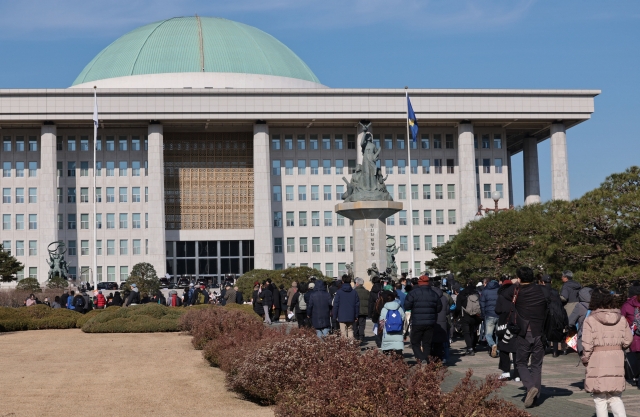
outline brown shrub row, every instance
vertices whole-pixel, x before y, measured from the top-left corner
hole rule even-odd
[[[218,366],[226,373],[227,387],[262,405],[275,405],[275,415],[285,417],[327,416],[340,417],[386,415],[413,417],[495,416],[508,417],[530,416],[511,403],[495,397],[494,393],[505,384],[492,375],[481,381],[473,380],[471,369],[451,392],[443,392],[440,387],[448,372],[440,363],[410,367],[399,357],[385,355],[376,350],[368,350],[362,353],[358,344],[347,339],[331,336],[321,340],[312,331],[284,328],[265,328],[256,316],[220,307],[188,311],[182,318],[181,328],[192,333],[194,346],[203,350],[204,357],[214,366]]]

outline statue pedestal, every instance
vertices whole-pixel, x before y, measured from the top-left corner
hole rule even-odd
[[[358,202],[340,203],[335,206],[335,212],[353,221],[353,267],[354,277],[364,278],[367,289],[371,287],[368,277],[367,270],[375,262],[380,273],[384,272],[387,267],[386,234],[386,218],[402,210],[403,206],[402,202],[386,201],[362,201]]]

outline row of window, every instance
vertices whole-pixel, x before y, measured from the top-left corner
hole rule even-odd
[[[299,211],[297,218],[297,226],[302,227],[308,226],[308,211]],[[288,227],[296,227],[296,217],[294,211],[285,212],[285,225]],[[433,225],[432,214],[433,210],[422,210],[422,225]],[[333,211],[323,211],[323,225],[329,227],[333,226]],[[435,210],[435,225],[445,225],[445,210]],[[320,211],[311,211],[311,227],[319,227],[321,223]],[[456,209],[447,209],[447,224],[454,225],[457,223],[456,218]],[[398,212],[398,225],[408,225],[407,210],[402,210]],[[283,227],[282,211],[275,211],[273,223],[274,227]],[[420,214],[421,210],[412,210],[411,215],[411,221],[413,225],[421,225]],[[345,217],[336,213],[336,226],[345,226]],[[386,219],[386,224],[391,226],[395,225],[395,214]]]
[[[123,203],[129,203],[129,187],[118,187],[118,202]],[[106,192],[104,201],[107,203],[114,203],[116,200],[115,193],[116,187],[105,187]],[[137,203],[141,202],[141,187],[131,187],[131,203]],[[66,203],[76,203],[77,199],[76,187],[68,187]],[[90,200],[88,187],[80,187],[80,203],[89,203]],[[95,192],[96,202],[99,203],[103,202],[103,198],[102,187],[96,187]],[[57,202],[61,204],[65,202],[63,188],[57,188]],[[148,202],[148,187],[144,187],[144,203]]]
[[[119,136],[117,140],[114,136],[106,136],[104,143],[104,151],[115,151],[117,146],[117,151],[138,151],[142,150],[141,145],[146,152],[148,149],[148,139],[141,139],[140,136],[132,136],[130,140],[127,136]],[[90,151],[90,141],[88,136],[80,136],[79,140],[74,136],[67,136],[66,139],[62,136],[57,136],[56,141],[56,151],[65,151]],[[96,151],[103,151],[103,140],[99,135],[96,141]]]
[[[274,240],[274,253],[282,253],[286,250],[287,253],[296,253],[294,252],[306,253],[310,252],[314,253],[327,252],[327,253],[336,252],[347,252],[347,237],[336,237],[335,242],[333,237],[324,237],[324,241],[319,237],[303,237],[297,238],[298,242],[296,245],[296,237],[289,237],[285,238],[277,237]],[[433,235],[414,235],[412,241],[412,246],[414,251],[422,250],[421,242],[424,242],[424,250],[432,250],[434,246]],[[409,251],[409,236],[400,236],[399,246],[398,247],[399,251]],[[445,235],[436,235],[435,247],[444,245],[445,241]],[[353,237],[349,237],[349,252],[353,252]],[[453,239],[456,235],[449,235],[449,240]],[[286,247],[282,245],[286,242]]]
[[[37,152],[38,150],[38,140],[37,136],[29,136],[26,141],[24,136],[16,136],[15,141],[15,148],[14,148],[16,152],[25,152],[25,141],[28,145],[28,151]],[[2,150],[5,152],[12,152],[12,145],[13,141],[11,136],[4,136],[3,139]]]
[[[141,213],[119,213],[117,218],[118,220],[118,229],[129,229],[129,214],[131,217],[131,229],[142,229],[141,218]],[[77,229],[77,220],[78,218],[76,213],[68,213],[66,218],[67,230],[73,230]],[[106,224],[104,224],[106,229],[116,229],[116,213],[106,213]],[[89,214],[81,213],[80,216],[80,229],[89,229]],[[95,224],[96,229],[103,229],[103,213],[96,213]],[[58,230],[64,230],[65,223],[64,214],[57,214],[57,220]],[[144,213],[144,228],[148,230],[148,213]]]
[[[128,161],[119,161],[117,166],[118,176],[123,177],[128,176],[129,165]],[[114,161],[108,161],[104,164],[105,168],[105,176],[110,177],[115,176],[116,164]],[[136,177],[141,176],[141,161],[131,161],[131,176]],[[77,165],[76,161],[67,161],[67,177],[76,177]],[[89,176],[89,161],[80,161],[80,176],[85,177]],[[58,160],[57,165],[57,177],[64,177],[64,163]],[[102,176],[103,162],[101,161],[96,161],[95,172],[96,176]],[[148,161],[144,161],[145,176],[148,176]]]
[[[334,274],[334,263],[325,263],[324,275],[330,277],[336,277]],[[420,261],[415,261],[413,271],[412,269],[413,276],[418,276],[421,274],[424,263]],[[347,273],[346,267],[346,263],[338,263],[338,273],[337,277],[341,277],[343,275]],[[400,262],[400,273],[409,273],[409,262]],[[321,263],[312,263],[312,268],[317,270],[322,271]],[[273,266],[275,270],[281,270],[285,267],[281,263],[277,263]],[[287,268],[295,267],[297,265],[294,263],[288,263]],[[300,266],[307,267],[310,265],[307,263],[300,263]]]
[[[387,190],[391,196],[399,200],[403,200],[407,199],[407,186],[402,184],[398,186],[398,192],[397,197],[394,192],[395,186],[392,184],[386,184]],[[285,188],[285,201],[295,201],[295,186],[288,184]],[[307,185],[299,185],[297,188],[297,201],[307,201]],[[312,201],[320,200],[320,185],[310,185],[311,192],[309,196]],[[332,200],[332,185],[322,185],[323,200]],[[444,199],[444,184],[435,184],[435,199]],[[282,201],[282,186],[273,186],[273,201]],[[427,200],[431,199],[431,184],[424,184],[422,187],[422,198]],[[455,184],[447,184],[447,199],[456,199]],[[419,200],[419,185],[411,185],[410,190],[412,200]],[[336,185],[335,200],[341,200],[344,192],[344,185]]]
[[[6,161],[2,163],[2,177],[6,178],[10,178],[12,175],[12,162]],[[15,162],[15,177],[18,178],[25,177],[25,162]],[[32,161],[26,165],[28,170],[28,177],[37,177],[38,162]]]
[[[109,256],[116,255],[116,251],[120,255],[129,255],[130,250],[128,239],[120,239],[116,250],[116,240],[106,240],[106,251],[103,250],[103,240],[96,240],[96,255],[101,255],[105,254]],[[80,256],[90,256],[90,251],[89,240],[81,240],[79,248],[77,244],[77,240],[68,240],[66,245],[67,249],[66,255],[71,256],[78,256],[78,249],[80,250]],[[25,256],[25,240],[15,240],[15,250],[12,250],[12,241],[5,239],[2,243],[4,251],[15,256]],[[142,239],[131,239],[131,255],[142,255]],[[37,256],[37,240],[28,240],[28,256]],[[145,254],[148,254],[148,239],[144,240],[144,248]]]
[[[25,188],[19,187],[14,189],[15,203],[18,204],[25,203]],[[2,204],[8,204],[12,203],[12,188],[2,188]],[[37,188],[33,187],[27,189],[28,193],[28,203],[37,203]]]
[[[37,230],[37,226],[38,222],[37,218],[38,214],[27,214],[29,215],[21,214],[15,214],[15,230],[25,230],[25,222],[28,218],[28,230]],[[12,214],[2,214],[2,230],[12,230]]]
[[[286,135],[274,134],[272,137],[272,150],[276,151],[281,150],[293,150],[295,145],[297,150],[318,150],[320,145],[323,150],[340,150],[344,149],[344,142],[342,134],[321,134],[323,135],[313,134],[308,135],[303,134],[293,135],[292,134]],[[453,134],[422,134],[420,138],[420,149],[442,149],[444,144],[444,149],[455,149]],[[382,134],[373,134],[373,141],[379,149],[382,144],[384,149],[390,150],[395,148],[399,150],[404,150],[406,145],[405,134]],[[498,133],[492,134],[474,134],[474,147],[479,148],[480,143],[483,149],[490,149],[493,141],[493,149],[502,149],[502,135]],[[356,149],[356,139],[355,135],[350,134],[346,135],[347,149]],[[409,141],[411,149],[418,149],[417,141]]]

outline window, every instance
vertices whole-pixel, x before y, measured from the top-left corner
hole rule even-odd
[[[337,240],[337,252],[346,252],[346,250],[345,237],[338,237]]]
[[[431,186],[429,185],[423,185],[423,199],[429,200],[430,198],[431,200]]]
[[[455,199],[455,184],[449,184],[447,185],[448,195],[448,199]]]
[[[356,146],[355,135],[349,134],[351,135],[347,135],[347,149],[356,149]]]
[[[312,211],[312,226],[320,226],[320,218],[319,211]]]
[[[285,195],[286,201],[293,201],[294,199],[294,186],[290,185],[287,185],[285,188]]]
[[[501,174],[502,172],[502,167],[503,167],[501,158],[496,158],[494,159],[495,173],[497,174]]]
[[[126,266],[121,266],[120,269],[120,281],[124,282],[125,281],[128,279],[128,267]]]
[[[10,255],[11,255],[11,241],[9,240],[6,240],[2,241],[2,248],[4,251]]]
[[[388,149],[389,150],[393,149],[393,142],[392,135],[385,135],[384,142],[384,149]]]
[[[416,250],[420,250],[420,236],[413,236],[413,249]],[[417,261],[416,264],[419,264]]]
[[[19,152],[24,152],[25,148],[25,144],[24,139],[23,137],[16,137],[16,151]],[[30,137],[29,140],[29,147],[30,149],[32,144],[31,142],[33,139],[33,146],[35,147],[35,151],[37,151],[37,141],[34,137]]]
[[[494,148],[497,149],[501,149],[502,147],[502,143],[501,134],[494,134]]]
[[[119,228],[122,229],[127,229],[128,227],[128,214],[126,213],[120,213],[119,216]]]
[[[68,188],[68,194],[67,192],[68,198],[68,203],[75,203],[76,201],[76,188],[74,187],[70,187],[72,188]]]
[[[313,237],[312,240],[312,252],[320,252],[320,238],[318,237]]]
[[[386,221],[386,225],[392,226],[395,225],[395,217],[396,216],[392,215],[388,217],[387,217]]]
[[[407,225],[407,214],[406,210],[401,210],[399,213],[399,225]]]
[[[145,176],[148,176],[149,172],[148,163],[149,162],[145,160],[144,162]]]
[[[325,276],[329,277],[333,277],[333,263],[325,263]]]
[[[318,142],[317,135],[310,135],[309,148],[311,150],[317,150],[318,148]]]
[[[308,238],[304,237],[301,237],[300,240],[300,252],[303,253],[309,252],[308,251],[308,242],[307,244]]]
[[[277,201],[276,202],[282,201],[281,190],[281,186],[273,186],[273,201]]]
[[[6,152],[11,152],[11,146],[12,142],[10,137],[5,137],[3,141],[3,151]]]
[[[89,241],[87,240],[81,240],[81,256],[88,256],[89,254]]]
[[[76,241],[74,240],[69,240],[68,243],[68,254],[71,256],[76,256],[77,254],[77,250]]]
[[[425,235],[424,240],[424,242],[425,250],[432,250],[432,236],[430,235]]]
[[[299,226],[302,227],[306,227],[307,225],[307,212],[305,211],[300,211],[299,214]]]
[[[16,167],[16,177],[20,177],[20,178],[24,177],[24,171],[25,163],[23,162],[17,162],[15,163]]]
[[[339,226],[344,226],[345,224],[345,217],[340,214],[337,214],[337,220],[336,225]]]
[[[393,160],[385,160],[385,172],[388,176],[388,174],[393,174]]]
[[[75,137],[71,136],[69,138],[68,136],[67,147],[67,151],[76,151],[76,142]]]
[[[109,177],[113,177],[114,175],[115,167],[115,163],[112,161],[107,161],[106,164],[106,176]]]
[[[132,176],[136,177],[140,176],[140,168],[141,166],[140,161],[132,161]]]
[[[443,245],[444,245],[445,241],[444,238],[446,237],[443,235],[437,235],[437,246],[439,247]]]
[[[392,184],[387,184],[386,187],[387,191],[392,198],[394,195],[394,185]]]
[[[332,226],[332,212],[330,211],[325,211],[324,214],[324,226]]]
[[[476,157],[475,162],[475,171],[477,175],[479,172],[479,167],[478,160]]]
[[[100,213],[96,213],[96,229],[102,229],[102,214]]]
[[[325,252],[333,252],[333,238],[331,237],[325,237]]]
[[[306,201],[307,191],[307,187],[305,186],[298,186],[298,197],[299,201]]]
[[[147,213],[145,213],[145,229],[148,229],[149,221],[149,214]]]
[[[281,175],[281,167],[280,160],[273,160],[272,163],[272,175],[278,176]]]
[[[285,160],[285,175],[293,175],[293,160]]]
[[[56,164],[56,175],[59,177],[63,177],[63,162],[58,161]]]
[[[294,253],[295,251],[295,238],[287,238],[287,252],[290,253]]]
[[[95,166],[95,175],[97,176],[101,176],[102,166],[102,162],[100,161],[96,161]]]
[[[107,266],[107,281],[112,282],[116,281],[116,277],[115,266]]]
[[[297,149],[300,150],[305,150],[306,148],[306,142],[305,135],[298,135],[297,138]]]
[[[319,200],[319,186],[317,185],[312,185],[311,188],[311,199],[312,201]]]
[[[95,150],[98,151],[102,151],[102,141],[100,136],[99,135],[96,139],[95,144]]]
[[[399,185],[398,188],[398,199],[401,200],[405,200],[406,198],[406,185]]]
[[[485,149],[489,149],[490,147],[490,141],[489,134],[483,134],[482,137],[482,148]]]
[[[406,236],[400,236],[400,243],[399,250],[402,251],[407,251],[408,249],[408,237]]]
[[[108,256],[115,255],[115,240],[107,240],[107,254]]]
[[[115,202],[115,188],[113,187],[107,187],[106,190],[106,201],[107,203],[111,203]]]
[[[6,204],[10,204],[11,202],[11,189],[9,188],[3,188],[3,194],[2,192],[3,198],[3,203]]]
[[[454,149],[454,144],[453,135],[451,134],[446,134],[445,137],[445,143],[446,149]]]
[[[292,150],[293,148],[293,136],[291,135],[285,135],[284,144],[284,150]]]
[[[119,241],[119,254],[122,255],[128,255],[128,240],[124,239],[123,239]]]
[[[318,175],[318,164],[319,164],[318,160],[310,160],[310,174],[313,175]]]
[[[8,178],[6,177],[11,177],[11,162],[3,162],[3,177]]]
[[[454,165],[454,159],[448,159],[446,160],[447,166],[447,173],[449,174],[453,174],[455,170]]]
[[[349,159],[351,160],[347,160],[348,172],[348,174],[351,174],[355,173],[356,165],[356,160]]]
[[[306,160],[298,160],[298,175],[305,175],[306,173]]]
[[[107,229],[115,229],[115,214],[113,213],[107,213]]]
[[[16,230],[24,230],[24,214],[16,214]]]
[[[23,188],[19,187],[21,188],[16,188],[16,202],[17,204],[21,204],[24,203],[24,188]],[[36,190],[38,189],[33,189]]]
[[[274,253],[282,253],[282,238],[274,238]]]
[[[59,230],[63,230],[64,228],[64,223],[63,214],[57,214],[58,231]]]
[[[483,159],[483,173],[487,174],[490,173],[490,159]]]
[[[441,184],[436,184],[435,187],[435,199],[443,199],[443,185]]]
[[[102,189],[101,187],[97,187],[95,190],[96,196],[96,202],[98,203],[102,202]]]
[[[448,224],[453,225],[457,224],[456,223],[456,210],[448,210]]]
[[[16,241],[16,256],[24,256],[24,241],[20,240]]]
[[[324,134],[322,140],[322,149],[325,150],[330,150],[331,148],[331,140],[330,135],[328,135]]]
[[[118,145],[118,150],[121,151],[127,151],[127,138],[122,136],[119,138]]]
[[[278,135],[273,135],[272,138],[272,150],[280,150],[281,148],[280,136]]]
[[[294,216],[294,212],[286,212],[286,226],[291,227],[295,226]]]
[[[81,229],[89,229],[89,215],[87,214],[81,214]]]
[[[342,135],[337,135],[339,134],[335,135],[334,145],[336,150],[342,150],[343,148],[343,142]]]
[[[140,202],[140,187],[132,187],[132,202],[134,202],[135,203]],[[126,187],[125,190],[126,192]]]
[[[434,134],[433,137],[433,148],[436,149],[441,149],[442,147],[441,139],[441,135],[439,134]]]
[[[128,164],[127,161],[120,161],[119,164],[119,175],[120,177],[124,177],[127,176],[127,169]]]
[[[444,223],[444,210],[436,210],[436,224],[439,225],[443,225]]]
[[[419,219],[419,210],[412,210],[412,224],[414,225],[418,225],[420,224]]]
[[[132,228],[135,229],[140,229],[141,227],[141,217],[140,213],[132,213]]]
[[[504,198],[503,189],[503,184],[496,184],[496,192],[497,190],[500,194],[500,198]]]
[[[338,160],[335,160],[335,171],[336,175],[342,175],[343,173],[344,164],[344,160],[340,159],[336,159]]]
[[[430,147],[429,139],[429,135],[427,134],[422,134],[421,137],[421,148],[424,149],[429,149]]]
[[[274,227],[282,227],[282,212],[278,211],[276,212],[274,212]]]
[[[489,199],[491,198],[491,184],[484,184],[484,198]]]
[[[84,187],[82,187],[81,190],[81,196],[80,194],[81,199],[80,202],[83,203],[88,203],[89,201],[89,194],[88,188]]]
[[[398,168],[398,174],[405,174],[406,168],[406,161],[403,159],[398,159],[398,164],[397,162]]]
[[[11,215],[9,214],[3,214],[3,230],[11,230]]]
[[[342,185],[337,185],[336,188],[336,200],[338,200],[338,201],[342,199],[342,195],[344,192],[344,186]]]
[[[67,228],[71,230],[77,229],[76,228],[76,215],[75,213],[71,213],[67,215]]]
[[[442,174],[442,159],[434,159],[434,173],[437,174]]]
[[[103,278],[102,266],[97,266],[96,269],[96,274],[97,282],[102,282]]]
[[[417,174],[418,172],[418,161],[416,160],[410,160],[410,172],[413,174]]]
[[[415,200],[419,199],[418,185],[411,185],[411,199]]]
[[[29,177],[36,177],[37,175],[37,162],[33,161],[29,162],[28,163],[28,173]]]
[[[324,185],[323,188],[324,200],[329,200],[333,199],[331,198],[332,190],[331,191],[332,186],[330,185]]]

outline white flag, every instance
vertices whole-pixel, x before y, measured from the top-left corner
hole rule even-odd
[[[97,129],[98,125],[98,112],[97,99],[96,92],[94,89],[94,104],[93,119],[94,125]]]

